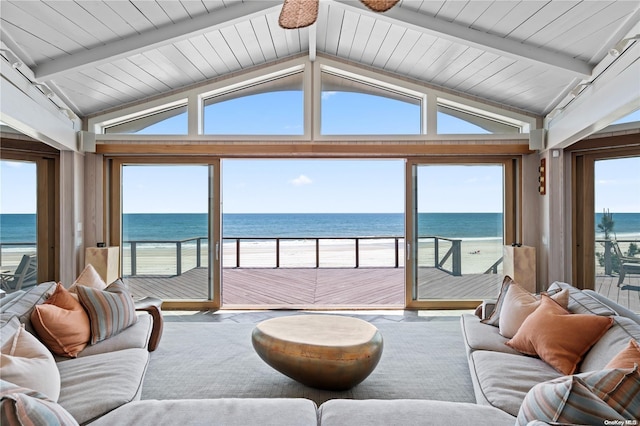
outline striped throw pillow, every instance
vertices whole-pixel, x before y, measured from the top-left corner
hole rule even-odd
[[[556,422],[574,424],[602,424],[603,419],[624,421],[634,419],[639,409],[640,375],[635,367],[634,369],[620,369],[604,370],[563,377],[538,384],[528,392],[520,408],[516,424],[523,426],[534,420],[539,420],[551,423]]]
[[[603,370],[579,374],[585,382],[585,383],[592,388],[597,396],[604,401],[617,412],[621,414],[628,419],[636,419],[640,412],[640,372],[637,364],[632,368]]]
[[[45,395],[31,389],[21,387],[4,380],[0,380],[0,423],[4,426],[24,425],[43,426],[78,426],[77,422],[70,413],[57,403],[47,398]]]
[[[91,330],[91,338],[90,343],[94,344],[106,339],[117,334],[128,327],[134,324],[137,320],[134,303],[124,283],[119,278],[103,290],[96,289],[84,286],[78,286],[77,291],[79,300],[87,312],[89,317]]]

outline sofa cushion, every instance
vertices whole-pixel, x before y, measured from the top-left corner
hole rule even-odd
[[[89,345],[82,351],[76,357],[81,357],[127,349],[135,348],[146,349],[151,333],[153,322],[151,315],[145,312],[138,313],[138,319],[136,323],[110,338],[99,342],[93,345]]]
[[[120,280],[117,280],[104,289],[104,291],[80,285],[77,288],[78,297],[88,314],[91,326],[91,344],[94,344],[117,334],[133,324],[137,321],[137,317],[133,300],[124,283]]]
[[[548,296],[543,293],[541,304],[524,322],[514,337],[505,344],[525,354],[538,356],[563,374],[573,374],[583,356],[605,333],[612,326],[613,318],[591,315],[571,314]]]
[[[601,397],[598,389],[588,385],[579,375],[572,375],[537,384],[526,396],[518,414],[516,425],[525,426],[532,420],[541,420],[547,422],[556,422],[566,424],[590,425],[601,424],[604,418],[610,421],[625,420],[625,417],[607,404]],[[629,415],[626,419],[632,419]]]
[[[519,285],[514,283],[509,288],[501,309],[499,321],[499,326],[500,334],[508,338],[512,338],[516,333],[526,318],[537,309],[541,302],[540,297],[530,293]],[[550,297],[566,309],[569,301],[569,294],[568,289],[564,289],[550,296]]]
[[[477,403],[483,405],[491,405],[516,417],[521,404],[525,396],[533,386],[541,382],[557,378],[560,374],[553,368],[540,359],[520,355],[478,350],[471,353],[469,359],[470,370],[474,384],[474,391]]]
[[[227,426],[244,426],[249,425],[272,426],[301,426],[318,424],[316,406],[314,402],[306,399],[298,398],[242,398],[222,398],[214,399],[154,400],[137,401],[118,408],[93,422],[91,426],[137,425],[171,426],[175,425],[186,426],[223,424]]]
[[[12,341],[8,341],[1,349],[0,364],[2,379],[23,387],[33,389],[44,394],[55,403],[58,399],[60,391],[60,376],[55,362],[49,350],[34,336],[29,333],[22,326],[17,329]],[[12,320],[17,321],[17,317]]]
[[[4,380],[0,380],[0,424],[9,426],[14,424],[38,426],[78,426],[77,421],[62,407],[39,392],[13,384]]]
[[[505,344],[508,339],[500,335],[498,327],[485,326],[477,316],[469,314],[461,314],[461,326],[466,348],[468,353],[475,350],[485,350],[517,354],[521,354],[519,352]]]
[[[376,425],[384,426],[391,425],[428,425],[440,426],[444,424],[459,425],[488,425],[497,426],[501,425],[510,426],[514,425],[514,417],[496,408],[467,403],[460,403],[445,401],[421,400],[362,400],[332,399],[322,404],[319,408],[319,424],[324,426],[365,425],[369,426]]]
[[[585,294],[600,302],[611,309],[615,311],[617,315],[626,317],[631,319],[636,323],[640,324],[640,315],[618,304],[612,300],[592,290],[582,290]]]
[[[587,353],[579,367],[580,372],[594,371],[603,369],[620,351],[626,348],[630,339],[640,340],[640,324],[635,323],[634,321],[625,317],[618,316],[612,317],[614,321],[612,326]]]
[[[13,292],[12,292],[5,295],[4,297],[0,298],[0,309],[4,310],[9,308],[20,299],[25,292],[24,290],[18,290]]]
[[[87,345],[90,336],[89,317],[78,301],[64,288],[62,284],[58,284],[52,296],[43,303],[34,307],[31,317],[32,324],[38,336],[53,353],[64,356],[74,357]]]
[[[591,314],[603,316],[608,316],[617,315],[615,310],[583,291],[574,287],[569,284],[560,282],[554,282],[549,287],[548,291],[550,292],[556,289],[569,289],[569,299],[568,310],[573,313],[586,314]]]
[[[622,368],[632,368],[636,366],[640,366],[640,344],[634,339],[630,339],[628,346],[619,352],[605,367],[605,369]]]
[[[61,390],[58,403],[71,413],[80,424],[86,423],[111,411],[120,406],[140,398],[142,385],[149,358],[149,352],[143,349],[128,349],[107,353],[66,360],[58,363],[61,379]]]

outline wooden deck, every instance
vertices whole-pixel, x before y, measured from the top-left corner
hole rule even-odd
[[[404,269],[398,268],[224,268],[223,273],[222,303],[224,308],[248,307],[297,309],[304,308],[383,308],[400,309],[404,307]],[[421,268],[418,289],[418,299],[483,299],[496,297],[502,276],[490,274],[473,274],[456,277],[435,268]],[[135,297],[153,296],[163,299],[190,299],[201,300],[207,298],[207,268],[195,268],[179,276],[153,276],[125,278]],[[600,293],[635,312],[640,312],[640,275],[628,275],[621,287],[617,287],[618,277],[601,276],[596,278],[596,290]]]
[[[303,308],[316,307],[404,308],[404,269],[397,268],[229,268],[223,270],[223,280],[222,301],[225,308],[244,306]],[[501,277],[494,275],[469,275],[456,277],[434,268],[425,268],[420,270],[420,282],[418,293],[420,299],[490,298],[496,296]],[[207,295],[207,269],[197,267],[179,276],[166,277],[154,276],[125,278],[135,297],[154,296],[163,299],[205,299]]]
[[[628,273],[620,287],[617,286],[618,280],[618,276],[597,276],[596,281],[595,290],[599,293],[634,312],[640,312],[640,274],[632,275]]]

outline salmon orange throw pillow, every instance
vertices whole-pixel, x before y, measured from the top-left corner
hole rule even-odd
[[[618,353],[605,367],[605,369],[633,368],[637,365],[640,366],[640,345],[635,339],[631,338],[627,347]]]
[[[507,345],[527,355],[538,356],[547,363],[563,374],[569,375],[574,373],[584,354],[600,339],[613,323],[613,318],[586,314],[572,314],[558,304],[547,295],[543,294],[540,306],[525,319],[515,336],[510,340],[506,342]]]
[[[31,315],[32,324],[36,332],[44,344],[54,353],[63,356],[74,357],[87,346],[90,338],[90,328],[89,317],[80,303],[62,286],[59,282],[52,296],[43,304],[36,305]]]

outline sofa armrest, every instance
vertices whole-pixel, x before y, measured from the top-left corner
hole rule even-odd
[[[152,330],[148,345],[148,351],[151,352],[155,350],[160,342],[163,330],[163,319],[161,309],[162,302],[160,299],[152,297],[147,297],[135,302],[135,307],[137,311],[147,311],[152,317],[153,321]]]

